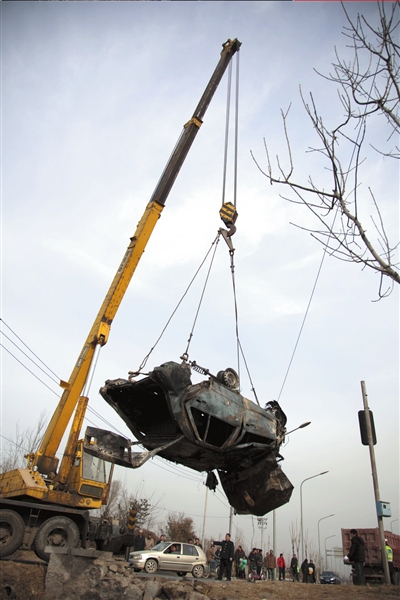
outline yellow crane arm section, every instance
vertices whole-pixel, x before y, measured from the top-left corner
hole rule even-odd
[[[48,426],[40,447],[33,461],[32,466],[38,466],[39,471],[45,473],[55,472],[58,461],[54,457],[70,420],[87,379],[97,344],[104,345],[107,341],[112,322],[151,234],[164,206],[154,202],[150,202],[147,207],[128,246],[124,256],[91,329],[72,372],[63,394]]]

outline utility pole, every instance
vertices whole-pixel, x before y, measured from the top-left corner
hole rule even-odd
[[[366,389],[365,382],[361,380],[361,385],[363,398],[365,417],[366,427],[372,472],[374,490],[376,506],[377,509],[380,504],[380,496],[377,473],[374,450],[374,444],[371,421],[368,403],[368,399]],[[383,522],[383,517],[377,511],[377,516],[380,540],[381,554],[385,577],[386,584],[391,584],[390,575],[385,544],[385,538]]]
[[[202,538],[201,542],[204,549],[205,547],[205,535],[206,515],[207,510],[208,494],[208,489],[210,489],[206,486],[205,502],[204,509],[203,521],[202,534]]]
[[[261,547],[263,558],[264,556],[264,548],[263,544],[264,532],[265,528],[266,530],[268,518],[257,517],[257,522],[258,526],[261,531]]]

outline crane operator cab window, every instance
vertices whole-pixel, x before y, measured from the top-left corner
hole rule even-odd
[[[97,457],[91,455],[84,451],[83,454],[83,460],[82,475],[84,479],[95,481],[99,483],[107,483],[110,473],[111,467],[111,463],[105,461]]]

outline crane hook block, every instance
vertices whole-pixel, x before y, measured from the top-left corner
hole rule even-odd
[[[229,229],[228,233],[228,237],[232,236],[236,230],[235,223],[237,219],[238,215],[235,207],[232,203],[228,202],[223,204],[219,212],[221,218],[225,225]]]

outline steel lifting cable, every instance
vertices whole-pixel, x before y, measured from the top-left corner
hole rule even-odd
[[[228,68],[228,76],[227,97],[226,110],[225,133],[223,171],[222,194],[222,205],[225,205],[227,171],[228,153],[229,139],[230,117],[231,94],[232,84],[232,61]],[[237,173],[238,151],[238,118],[239,106],[238,102],[239,96],[239,58],[240,52],[236,52],[236,77],[235,100],[235,125],[234,130],[235,134],[234,151],[233,196],[233,204],[236,208],[237,194]]]
[[[231,261],[231,267],[232,281],[234,301],[235,319],[236,330],[237,348],[237,358],[239,381],[240,379],[240,361],[239,354],[241,354],[251,386],[251,391],[253,392],[256,402],[260,406],[256,391],[254,386],[250,372],[239,337],[238,314],[237,300],[236,289],[235,274],[233,258],[234,252],[230,251]]]
[[[254,396],[258,405],[260,405],[239,337],[238,312],[236,288],[235,276],[234,253],[235,251],[229,236],[223,236],[229,247],[230,261],[234,302],[236,340],[237,348],[237,368],[240,381],[240,356],[241,354]],[[240,51],[236,55],[236,77],[235,100],[234,142],[233,186],[233,204],[236,210],[237,200],[237,175],[238,153],[238,125],[239,103],[239,59]],[[229,66],[226,117],[224,153],[222,204],[225,204],[227,169],[227,162],[229,134],[231,94],[232,82],[232,62]]]
[[[185,351],[180,358],[186,361],[188,360],[188,352],[193,336],[194,329],[196,325],[199,313],[202,303],[212,267],[214,262],[216,251],[220,239],[221,233],[219,230],[217,237],[214,242],[215,244],[214,252],[213,252],[205,281],[203,287],[199,302],[193,323],[192,328],[187,341],[187,346]]]
[[[220,236],[220,232],[218,232],[217,236],[216,236],[202,261],[196,271],[183,294],[172,313],[168,319],[159,336],[154,344],[148,353],[144,358],[142,362],[137,371],[130,371],[129,374],[132,377],[137,375],[141,373],[153,351],[160,341],[164,334],[172,319],[186,296],[199,273],[207,259],[214,245],[217,246],[219,241]],[[214,254],[215,256],[215,249]]]

